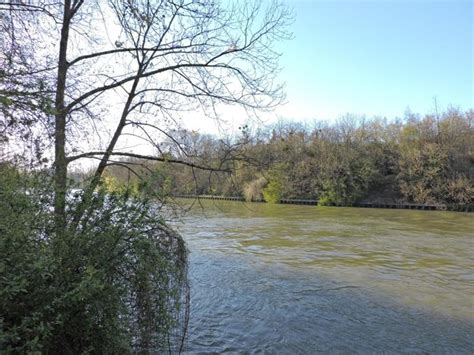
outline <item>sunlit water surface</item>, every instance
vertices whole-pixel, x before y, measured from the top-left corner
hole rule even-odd
[[[187,242],[190,253],[191,315],[186,351],[190,353],[310,354],[320,352],[409,352],[474,353],[473,288],[474,276],[473,243],[474,231],[473,214],[447,212],[315,207],[204,201],[202,207],[196,206],[177,226]]]

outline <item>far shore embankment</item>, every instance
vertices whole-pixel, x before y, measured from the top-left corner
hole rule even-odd
[[[356,202],[351,204],[335,204],[323,205],[330,207],[346,207],[369,208],[405,209],[419,210],[440,211],[471,212],[474,212],[474,206],[464,206],[440,204],[416,204],[412,203],[374,202]],[[175,195],[174,198],[200,199],[247,202],[258,203],[267,203],[263,199],[248,201],[243,197],[237,196],[198,195]],[[278,204],[308,205],[319,206],[318,200],[314,199],[280,199]]]

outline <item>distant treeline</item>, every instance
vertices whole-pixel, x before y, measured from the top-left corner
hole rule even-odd
[[[358,202],[375,202],[437,204],[464,206],[472,205],[474,200],[474,157],[473,153],[474,133],[474,110],[464,111],[449,109],[442,113],[421,115],[406,113],[404,118],[391,121],[383,118],[368,118],[352,115],[346,115],[334,123],[315,122],[312,126],[290,122],[282,122],[256,129],[242,126],[238,136],[223,141],[210,136],[188,131],[174,132],[174,137],[180,138],[163,144],[162,155],[171,159],[179,159],[216,170],[210,171],[184,165],[157,162],[153,163],[128,160],[109,168],[106,183],[112,189],[124,188],[126,184],[136,191],[153,192],[161,196],[178,195],[213,194],[227,196],[242,196],[249,200],[264,199],[269,202],[275,202],[281,199],[318,199],[320,204],[352,204]],[[230,173],[218,172],[229,169]]]

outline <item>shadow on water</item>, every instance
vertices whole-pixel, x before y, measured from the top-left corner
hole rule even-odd
[[[373,352],[409,352],[472,353],[474,346],[471,340],[474,329],[472,314],[472,221],[469,215],[441,212],[378,210],[259,205],[257,209],[244,207],[242,203],[223,203],[218,208],[210,204],[190,214],[180,228],[188,243],[191,253],[190,275],[192,291],[190,324],[187,351],[191,353],[256,353]]]

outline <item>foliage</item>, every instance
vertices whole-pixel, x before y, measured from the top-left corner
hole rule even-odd
[[[414,148],[404,149],[401,152],[400,165],[400,172],[398,176],[401,192],[411,201],[422,203],[434,203],[443,198],[443,189],[446,181],[448,157],[444,150],[437,143],[427,143],[419,149]]]
[[[179,121],[192,111],[217,119],[223,105],[235,105],[253,117],[260,110],[269,110],[284,101],[283,86],[276,83],[279,66],[279,54],[273,50],[274,42],[292,38],[287,28],[292,19],[291,11],[280,1],[231,3],[214,0],[89,1],[75,0],[0,3],[0,149],[8,142],[10,148],[22,141],[28,154],[15,150],[12,155],[27,157],[35,168],[52,169],[37,180],[29,173],[10,172],[2,177],[2,262],[1,267],[3,287],[1,350],[14,352],[77,353],[102,353],[153,352],[183,341],[174,337],[184,334],[187,307],[186,252],[182,240],[167,228],[160,217],[161,202],[171,191],[173,182],[186,181],[179,187],[187,191],[197,191],[195,168],[207,171],[231,171],[235,147],[193,133],[180,136]],[[68,181],[72,166],[82,159],[98,159],[98,164],[75,198],[71,196]],[[128,151],[124,136],[147,146],[140,153]],[[127,171],[126,181],[120,177],[121,170],[112,170],[119,165]],[[170,173],[167,164],[176,164],[181,167]],[[143,161],[161,162],[151,169]],[[152,195],[160,198],[152,204],[145,199]],[[116,157],[129,157],[125,165]],[[19,174],[18,183],[10,174]]]
[[[464,176],[460,176],[449,180],[446,189],[447,196],[446,198],[447,202],[453,204],[461,206],[472,205],[474,201],[474,188],[472,184],[468,178]]]
[[[263,190],[263,195],[266,202],[273,203],[278,203],[283,196],[284,187],[286,182],[286,172],[288,168],[287,164],[280,163],[274,165],[268,172],[267,177],[268,183]]]
[[[101,185],[105,192],[111,194],[127,194],[134,197],[138,197],[140,193],[140,187],[137,181],[127,181],[127,183],[120,183],[117,178],[112,175],[105,174],[102,178]]]
[[[170,195],[171,191],[172,182],[172,178],[170,175],[168,167],[163,164],[162,166],[158,166],[153,169],[147,179],[140,182],[139,189],[141,194],[145,196],[153,196],[158,199],[163,200]]]
[[[8,166],[2,166],[0,177],[0,290],[0,310],[1,318],[0,351],[23,353],[127,353],[166,350],[171,346],[180,347],[186,324],[188,296],[186,250],[182,239],[170,230],[156,213],[156,207],[144,200],[135,200],[122,193],[107,194],[100,192],[95,195],[93,205],[88,210],[88,220],[83,222],[75,233],[68,233],[60,238],[55,237],[51,220],[52,193],[46,176],[25,175]],[[71,206],[78,199],[71,197]]]
[[[267,186],[263,191],[263,195],[266,202],[273,203],[277,203],[281,200],[282,194],[281,195],[282,187],[282,186],[280,182],[276,180],[270,180],[270,181]]]
[[[224,179],[217,174],[211,175],[184,169],[168,172],[171,184],[170,192],[179,195],[192,193],[205,194],[212,192],[219,195],[242,195],[248,200],[257,199],[263,194],[266,200],[275,202],[283,198],[319,199],[319,204],[338,204],[349,205],[361,201],[371,201],[396,203],[400,202],[468,206],[473,204],[474,158],[472,148],[474,144],[474,110],[464,112],[451,108],[437,117],[429,114],[424,116],[410,114],[403,120],[399,119],[391,121],[376,117],[372,119],[348,115],[331,125],[320,122],[311,127],[291,122],[281,122],[253,131],[247,127],[244,138],[239,137],[240,155],[231,179]],[[207,136],[205,145],[195,148],[206,151],[210,161],[218,161],[219,155],[225,152],[217,143],[211,144]]]
[[[264,187],[268,184],[267,180],[263,177],[254,180],[249,183],[245,184],[243,189],[243,193],[245,200],[249,202],[254,201],[260,201],[264,199]]]
[[[51,301],[55,291],[51,284],[55,268],[52,256],[53,252],[47,245],[41,233],[48,230],[51,226],[47,224],[48,219],[40,218],[47,213],[40,202],[42,195],[32,196],[23,183],[25,179],[20,173],[8,165],[2,164],[0,168],[0,311],[1,318],[0,347],[1,352],[18,352],[23,353],[41,351],[44,343],[51,335],[54,328],[59,325],[61,320],[54,313],[54,305]]]

